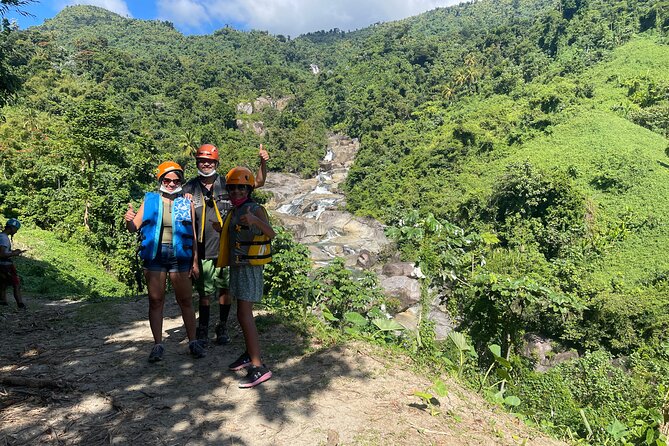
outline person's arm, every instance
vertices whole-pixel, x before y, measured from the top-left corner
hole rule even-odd
[[[269,160],[269,156],[268,152],[264,149],[262,144],[260,144],[259,152],[260,162],[260,166],[256,175],[255,183],[254,187],[258,188],[262,187],[265,183],[267,172],[267,161]]]
[[[193,261],[190,272],[190,277],[197,279],[199,276],[199,263],[198,258],[197,239],[197,235],[195,223],[195,208],[193,203],[191,200],[190,204],[191,210],[191,222],[193,239]]]
[[[135,212],[131,203],[128,204],[128,209],[124,216],[126,227],[129,232],[136,232],[140,227],[142,222],[143,214],[144,203],[142,202],[138,211]]]
[[[4,246],[0,246],[0,258],[5,259],[7,259],[13,257],[18,256],[24,252],[24,250],[19,249],[9,250],[8,246]]]
[[[246,213],[240,217],[240,221],[244,224],[248,226],[254,225],[261,230],[264,235],[271,239],[272,239],[277,235],[267,220],[266,213],[262,207],[258,207],[253,214],[249,206]]]

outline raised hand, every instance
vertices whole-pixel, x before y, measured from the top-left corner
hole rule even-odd
[[[241,216],[240,218],[240,222],[247,226],[249,226],[253,225],[257,221],[257,217],[251,212],[251,208],[249,205],[246,209],[246,213]]]
[[[136,212],[133,207],[132,203],[128,203],[128,208],[124,216],[125,221],[128,222],[133,221],[136,215]]]
[[[263,144],[260,144],[259,149],[259,156],[261,160],[261,162],[265,162],[269,160],[270,157],[268,152],[263,148]]]

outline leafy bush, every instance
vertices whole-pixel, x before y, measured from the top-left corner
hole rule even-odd
[[[566,175],[558,173],[549,174],[534,167],[530,161],[519,164],[512,164],[507,167],[507,172],[495,185],[490,201],[490,217],[503,238],[511,245],[520,245],[535,242],[547,258],[558,257],[563,250],[583,235],[585,230],[585,200],[583,194],[574,187],[572,182]]]

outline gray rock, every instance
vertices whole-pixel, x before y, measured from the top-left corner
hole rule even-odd
[[[453,331],[455,327],[455,323],[448,314],[437,307],[432,307],[428,316],[429,320],[434,321],[435,323],[435,339],[439,341],[447,339],[449,333]]]
[[[380,283],[385,295],[388,297],[395,298],[400,301],[400,308],[404,310],[412,306],[420,301],[421,291],[420,285],[418,281],[404,276],[394,276],[392,277],[382,277]]]
[[[403,276],[410,277],[414,269],[414,264],[411,262],[398,262],[394,263],[388,263],[383,266],[382,273],[387,276]]]

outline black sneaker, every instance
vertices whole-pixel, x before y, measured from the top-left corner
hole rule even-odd
[[[198,326],[196,329],[196,339],[200,341],[205,346],[207,345],[209,340],[208,333],[208,327],[204,326]]]
[[[229,343],[230,343],[230,338],[227,332],[226,326],[220,323],[216,326],[216,344],[219,345],[225,345]]]
[[[21,302],[22,303],[18,303],[17,305],[19,309],[27,309],[27,307],[25,303]]]
[[[251,359],[247,352],[244,352],[240,357],[228,366],[229,370],[235,371],[240,370],[244,368],[252,366]]]
[[[160,361],[163,359],[164,348],[162,344],[155,344],[149,356],[148,361],[152,363]]]
[[[272,376],[272,372],[264,365],[260,366],[250,366],[246,377],[240,381],[239,386],[241,388],[249,388],[254,387],[265,381],[269,380]]]
[[[206,356],[206,351],[204,346],[201,340],[194,340],[189,342],[189,349],[193,357],[198,358],[202,358]]]

